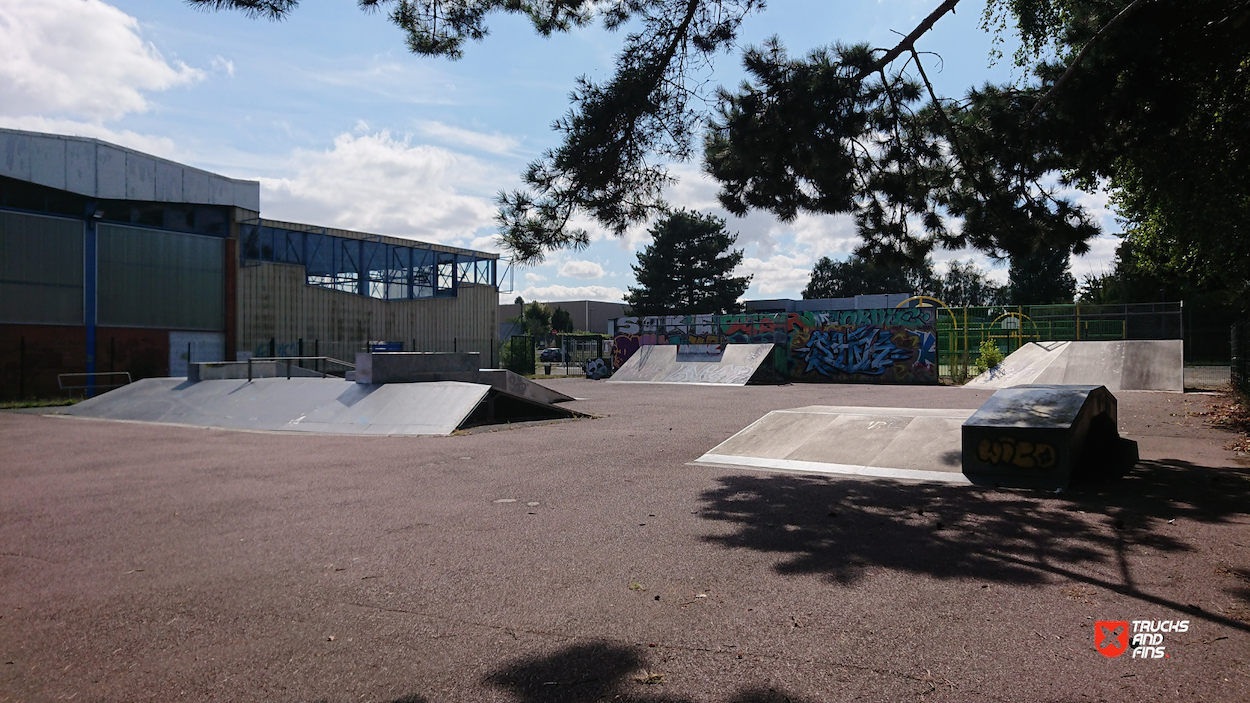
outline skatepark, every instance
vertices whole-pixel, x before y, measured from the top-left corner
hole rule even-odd
[[[563,701],[1096,700],[1244,700],[1250,696],[1250,574],[1246,573],[1250,467],[1202,417],[1213,395],[1117,389],[1117,434],[1135,443],[1139,459],[1125,475],[1055,491],[862,471],[862,467],[905,468],[908,455],[961,464],[952,432],[1007,388],[792,384],[740,385],[543,380],[577,418],[486,424],[442,436],[213,429],[196,422],[105,421],[87,417],[0,413],[7,458],[0,476],[3,592],[0,596],[0,700]],[[765,423],[804,425],[807,438],[836,435],[866,456],[827,463],[860,467],[863,475],[715,461],[718,456],[818,456],[810,442],[764,447],[746,432]],[[1166,635],[1167,659],[1109,658],[1095,650],[1096,622],[1188,620],[1186,632]],[[863,433],[876,422],[892,439],[875,445]]]

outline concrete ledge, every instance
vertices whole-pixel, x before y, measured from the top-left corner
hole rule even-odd
[[[480,352],[361,352],[356,354],[356,382],[362,384],[408,383],[429,380],[428,373],[475,372],[480,369]]]
[[[961,426],[963,473],[975,483],[1022,488],[1063,489],[1073,482],[1123,473],[1138,461],[1136,443],[1118,436],[1117,400],[1105,386],[1083,385],[1024,385],[999,390]]]

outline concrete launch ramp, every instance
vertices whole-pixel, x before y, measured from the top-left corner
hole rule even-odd
[[[202,381],[194,384],[177,377],[142,380],[64,409],[64,414],[103,419],[154,422],[235,429],[355,434],[446,435],[466,427],[502,422],[575,417],[579,413],[504,392],[487,384],[444,381],[421,383],[362,384],[335,379],[310,378]]]
[[[1105,342],[1093,341],[1030,342],[1010,355],[998,366],[967,382],[966,387],[998,389],[1030,384],[1101,385],[1112,391],[1125,390],[1184,391],[1183,341],[1179,340],[1126,340]]]
[[[772,344],[727,344],[722,347],[714,345],[642,345],[606,382],[678,383],[705,385],[724,385],[741,386],[749,383],[774,382],[774,373],[771,367]]]
[[[724,466],[968,484],[969,480],[961,472],[961,425],[973,414],[973,410],[956,410],[823,406],[809,406],[789,410],[773,411],[697,459],[694,464]]]
[[[1111,477],[1125,472],[1137,462],[1137,443],[1118,437],[1116,399],[1105,387],[1033,385],[999,390],[977,410],[813,406],[771,412],[697,459],[693,464],[964,484],[974,483],[1002,487],[1060,489],[1077,480]]]

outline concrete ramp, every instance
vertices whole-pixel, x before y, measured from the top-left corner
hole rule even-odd
[[[501,391],[485,384],[444,381],[421,383],[361,384],[335,379],[310,378],[202,381],[194,384],[178,378],[145,379],[63,409],[66,415],[104,419],[153,422],[233,429],[310,432],[338,434],[446,435],[465,427],[511,421],[573,417],[579,414]]]
[[[949,410],[826,406],[809,406],[790,410],[773,411],[697,459],[693,464],[722,466],[967,484],[969,480],[961,472],[961,426],[975,412],[971,410]]]
[[[669,383],[742,386],[751,383],[768,382],[774,380],[771,365],[772,344],[727,344],[723,345],[643,345],[606,382]]]
[[[995,389],[1035,384],[1054,385],[1101,385],[1112,391],[1123,390],[1184,391],[1183,341],[1179,340],[1126,340],[1105,342],[1080,341],[1029,343],[1010,355],[998,366],[969,381],[965,387]]]
[[[1120,476],[1138,462],[1137,443],[1118,436],[1116,398],[1103,386],[1030,385],[999,390],[977,410],[953,410],[822,406],[773,411],[695,460],[692,464],[963,484],[974,483],[999,487],[1061,489],[1073,482]]]

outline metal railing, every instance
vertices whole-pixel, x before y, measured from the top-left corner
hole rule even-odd
[[[88,390],[96,390],[100,389],[109,390],[130,384],[132,380],[129,372],[94,372],[90,373],[63,373],[57,375],[58,385],[61,391]],[[126,378],[121,382],[102,383],[95,380],[101,377],[107,377]],[[83,378],[86,382],[81,385],[66,385],[66,379]]]
[[[250,383],[253,379],[253,362],[286,362],[286,379],[289,380],[292,376],[293,362],[313,361],[317,363],[315,368],[311,370],[315,373],[320,373],[322,378],[337,374],[332,374],[328,371],[320,368],[322,362],[342,367],[344,372],[355,369],[355,364],[325,356],[304,357],[292,356],[290,357],[249,357],[246,363],[248,370],[247,379]],[[308,370],[301,363],[297,368]]]

